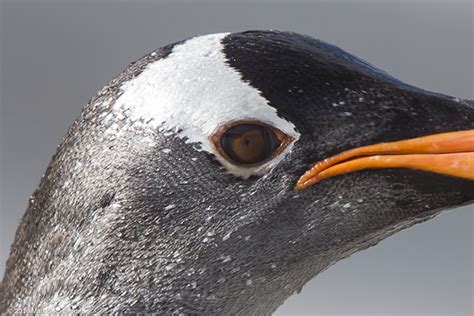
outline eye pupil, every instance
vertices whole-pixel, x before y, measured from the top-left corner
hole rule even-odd
[[[228,157],[238,164],[255,164],[267,160],[280,146],[282,142],[269,127],[256,124],[241,124],[229,128],[222,136],[220,141],[222,149]]]

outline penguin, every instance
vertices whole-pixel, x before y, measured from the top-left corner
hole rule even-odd
[[[448,209],[474,203],[474,102],[427,91],[403,82],[335,46],[309,36],[279,31],[249,31],[198,36],[160,48],[134,62],[93,97],[64,137],[31,199],[16,233],[0,289],[0,313],[156,313],[160,315],[269,315],[312,278],[338,261],[374,245],[398,231],[427,220]]]

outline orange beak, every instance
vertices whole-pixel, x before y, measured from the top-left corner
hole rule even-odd
[[[325,179],[344,174],[361,170],[370,169],[403,168],[420,170],[474,180],[474,130],[462,131],[438,134],[406,140],[370,145],[349,150],[315,163],[297,182],[296,189],[305,189]]]

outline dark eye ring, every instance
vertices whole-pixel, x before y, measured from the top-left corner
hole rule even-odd
[[[248,167],[261,165],[271,160],[281,153],[293,139],[293,138],[280,130],[268,124],[258,121],[249,120],[247,121],[237,121],[229,122],[221,126],[211,135],[210,139],[216,149],[225,159],[234,164]]]

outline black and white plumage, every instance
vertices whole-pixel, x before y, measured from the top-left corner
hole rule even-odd
[[[306,190],[294,191],[294,184],[311,163],[350,148],[446,132],[474,129],[474,111],[472,103],[414,88],[327,43],[292,33],[255,31],[197,37],[157,50],[134,63],[95,96],[65,136],[28,208],[17,233],[0,291],[0,312],[137,312],[219,314],[268,314],[315,275],[337,261],[374,244],[397,231],[435,216],[444,209],[474,201],[474,181],[407,169],[372,170],[349,174],[328,180]],[[230,163],[213,147],[210,136],[222,123],[249,119],[262,121],[291,136],[292,140],[277,157],[260,166],[244,167]]]

